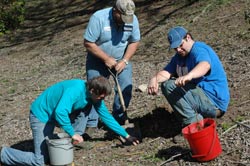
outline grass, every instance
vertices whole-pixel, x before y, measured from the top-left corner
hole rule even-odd
[[[157,155],[153,154],[145,154],[143,157],[143,159],[148,160],[151,162],[155,162],[153,163],[161,161],[163,161],[159,158],[155,156]]]
[[[225,131],[231,127],[231,125],[227,122],[225,122],[221,124],[223,132],[224,131]]]
[[[244,117],[243,117],[239,115],[237,115],[235,119],[235,121],[241,122],[244,121]]]

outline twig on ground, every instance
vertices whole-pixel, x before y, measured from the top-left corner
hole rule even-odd
[[[227,160],[229,162],[234,164],[238,164],[247,166],[249,163],[245,162],[241,162],[237,161]]]
[[[235,121],[233,121],[239,125],[241,125],[249,129],[250,129],[250,126],[247,125],[241,122]]]
[[[191,151],[184,151],[186,152],[176,154],[176,155],[171,156],[171,157],[159,165],[160,166],[162,166],[169,162],[174,160],[176,158],[186,154],[190,152]]]
[[[148,142],[149,143],[151,143],[161,138],[162,137],[158,137]]]
[[[243,102],[236,106],[238,107],[243,105],[249,102],[250,102],[250,100],[247,100]]]
[[[131,156],[132,156],[145,154],[145,151],[137,151],[139,152],[135,152],[131,153],[132,152],[128,153],[121,153],[123,154],[119,153],[115,155],[130,157]]]
[[[237,125],[234,125],[226,130],[226,131],[221,134],[223,135],[227,133],[231,130],[237,127],[239,124],[235,124]],[[247,120],[242,122],[240,123],[243,124],[249,122],[250,120]]]
[[[226,153],[222,154],[222,156],[226,156],[236,152],[239,150],[237,149],[235,149]]]
[[[223,135],[227,133],[238,126],[237,124],[235,125],[234,125],[226,130],[227,131],[225,131],[221,134]]]
[[[10,119],[8,120],[7,120],[4,122],[0,124],[0,127],[8,123],[14,119]]]

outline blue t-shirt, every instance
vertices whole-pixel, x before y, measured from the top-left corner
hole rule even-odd
[[[83,37],[87,40],[87,41],[96,43],[104,52],[118,60],[122,59],[125,52],[127,46],[129,42],[137,42],[140,40],[140,36],[139,23],[137,18],[134,14],[133,19],[133,23],[129,24],[123,24],[125,25],[118,28],[113,18],[112,13],[112,8],[107,8],[98,11],[93,14],[90,18],[89,22]],[[88,59],[92,57],[88,56]],[[89,52],[88,55],[91,55]]]
[[[57,121],[64,130],[66,132],[71,136],[75,135],[69,116],[69,114],[77,110],[81,110],[88,104],[93,104],[103,123],[107,125],[111,129],[118,134],[125,137],[129,134],[121,127],[109,112],[103,100],[97,103],[92,103],[92,100],[90,98],[90,94],[86,86],[86,81],[78,79],[73,80],[67,80],[59,82],[53,85],[48,88],[36,98],[33,102],[30,107],[31,111],[41,122],[45,123],[51,121]]]
[[[177,76],[177,77],[185,75],[193,69],[198,63],[203,62],[205,61],[209,63],[211,67],[210,71],[204,76],[197,79],[193,79],[192,82],[203,89],[205,93],[211,100],[215,105],[216,107],[225,112],[227,110],[230,98],[230,96],[227,79],[226,74],[219,58],[212,48],[206,44],[202,42],[195,42],[190,52],[186,57],[182,57],[177,54],[172,58],[170,62],[164,69],[165,70],[172,74]]]

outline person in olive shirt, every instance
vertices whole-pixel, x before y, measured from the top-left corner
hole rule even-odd
[[[93,105],[104,124],[116,133],[135,145],[136,145],[140,142],[136,138],[131,136],[118,123],[109,112],[104,102],[104,98],[111,93],[111,87],[107,79],[102,76],[98,76],[87,81],[79,79],[65,80],[57,83],[47,88],[31,105],[30,110],[30,124],[32,131],[34,142],[34,152],[26,152],[8,147],[3,147],[0,153],[0,162],[7,165],[30,166],[40,166],[49,162],[49,156],[45,139],[45,137],[52,137],[54,129],[57,123],[69,136],[71,136],[74,143],[79,143],[83,142],[82,134],[86,131],[85,130],[90,109],[83,109],[89,105]],[[72,124],[70,117],[70,114],[79,111],[79,113]]]

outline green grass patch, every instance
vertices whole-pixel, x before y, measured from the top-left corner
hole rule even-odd
[[[143,159],[148,160],[152,162],[156,162],[163,161],[154,154],[147,154],[143,156]]]
[[[221,124],[223,132],[224,131],[225,131],[231,127],[231,125],[229,123],[225,122]]]

